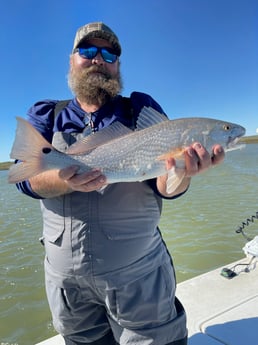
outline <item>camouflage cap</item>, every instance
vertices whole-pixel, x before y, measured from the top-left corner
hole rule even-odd
[[[81,42],[87,40],[87,39],[98,38],[104,39],[111,43],[114,49],[115,53],[119,56],[121,55],[121,47],[118,38],[115,34],[108,26],[101,22],[94,22],[83,26],[78,29],[74,40],[73,51],[79,46]]]

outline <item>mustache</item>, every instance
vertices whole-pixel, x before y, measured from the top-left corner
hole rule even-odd
[[[100,73],[104,75],[107,79],[111,79],[112,77],[109,72],[108,72],[104,66],[91,66],[85,70],[85,75],[88,75],[92,73]]]

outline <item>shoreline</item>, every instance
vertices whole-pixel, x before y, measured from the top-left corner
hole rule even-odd
[[[3,170],[8,170],[13,163],[14,162],[8,161],[10,162],[0,162],[0,171]]]

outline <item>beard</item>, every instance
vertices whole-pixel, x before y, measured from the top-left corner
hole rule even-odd
[[[115,76],[113,76],[102,66],[91,66],[82,70],[76,70],[71,67],[68,77],[68,84],[70,88],[79,101],[84,102],[90,105],[94,105],[101,106],[119,94],[122,89],[122,82],[120,73],[119,69]]]

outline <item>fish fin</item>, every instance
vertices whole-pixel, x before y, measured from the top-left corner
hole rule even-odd
[[[164,121],[168,121],[168,119],[165,114],[160,113],[151,107],[148,107],[144,106],[141,111],[138,117],[136,125],[136,130],[141,130],[151,126],[155,125]]]
[[[11,166],[9,170],[8,181],[10,183],[15,183],[26,180],[30,177],[34,176],[43,171],[43,162],[41,158],[43,148],[53,149],[52,145],[46,141],[36,129],[27,121],[17,116],[17,126],[15,140],[10,153],[10,158],[16,159],[22,161],[18,163]]]
[[[180,168],[174,167],[168,171],[168,176],[166,184],[166,191],[168,194],[172,194],[177,188],[181,183],[186,174],[184,168]]]
[[[29,162],[16,162],[18,163],[12,165],[9,169],[8,178],[8,183],[18,183],[26,180],[43,172],[46,169],[43,169],[42,165],[35,160],[33,160]]]
[[[177,148],[176,148],[172,150],[157,157],[158,160],[166,160],[172,157],[172,158],[177,159],[183,159],[184,155],[185,148],[183,147],[179,147]]]
[[[169,194],[173,193],[181,183],[186,174],[185,169],[184,151],[185,151],[184,147],[179,147],[172,150],[162,155],[157,158],[159,160],[166,160],[172,157],[172,158],[176,160],[176,165],[171,168],[167,173],[168,175],[166,185],[166,192]]]
[[[96,190],[99,194],[103,195],[110,186],[111,185],[107,184],[103,186],[102,186],[100,189]]]
[[[95,148],[113,140],[126,135],[133,132],[132,131],[132,130],[125,126],[121,123],[121,122],[117,121],[105,128],[104,128],[97,132],[93,133],[90,135],[80,140],[69,147],[65,152],[67,154],[85,154],[90,152],[95,149]]]

